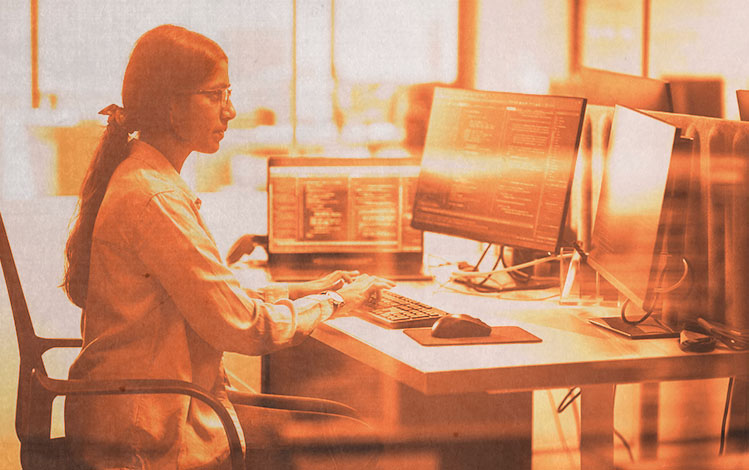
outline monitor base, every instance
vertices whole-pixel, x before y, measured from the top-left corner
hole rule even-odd
[[[645,321],[636,325],[627,324],[621,317],[605,317],[593,318],[588,320],[593,324],[618,334],[634,339],[676,338],[679,338],[679,332],[672,329],[657,318],[652,316]]]

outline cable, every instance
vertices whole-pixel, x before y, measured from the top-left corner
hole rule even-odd
[[[516,282],[527,283],[531,279],[531,275],[521,271],[508,271],[508,275]],[[502,266],[507,267],[507,263],[504,256],[504,244],[500,253],[501,262],[502,261]]]
[[[530,289],[526,287],[514,286],[506,286],[504,289],[497,292],[480,292],[474,289],[463,289],[449,285],[450,282],[457,282],[455,281],[448,280],[439,284],[439,289],[444,289],[463,294],[480,297],[497,298],[505,300],[530,301],[543,301],[552,299],[559,296],[558,293],[540,298],[524,298],[510,297],[498,295],[507,292],[529,291]]]
[[[564,430],[558,413],[554,413],[555,422],[557,434],[563,448],[565,455],[569,458],[570,467],[574,467],[575,461],[574,457],[572,456],[572,452],[567,443],[567,441],[564,435]],[[550,390],[546,390],[547,397],[552,408],[555,408],[554,398]]]
[[[453,280],[457,278],[484,277],[490,275],[506,272],[515,271],[532,266],[554,261],[571,258],[573,254],[558,255],[554,255],[542,258],[524,263],[496,270],[481,272],[478,271],[474,272],[464,272],[458,271],[452,273],[451,278]]]
[[[557,413],[561,414],[564,411],[580,397],[581,393],[580,387],[571,387],[565,396],[557,407]],[[626,438],[614,427],[613,431],[616,437],[618,437],[627,451],[631,462],[634,462],[634,456],[630,445]],[[614,394],[616,394],[616,387],[614,387]]]
[[[505,248],[503,244],[500,248],[500,254],[498,255],[496,260],[491,270],[495,270],[499,264],[503,259],[504,248]],[[484,279],[474,285],[477,286],[481,286],[485,284],[491,277],[491,275],[487,275]],[[492,245],[490,244],[486,251],[484,252],[485,254]],[[478,264],[477,264],[475,269],[473,270],[477,271],[478,269]]]
[[[729,380],[727,389],[726,396],[724,411],[722,421],[720,442],[719,455],[724,455],[727,430],[728,415],[730,408],[732,397],[734,381],[734,377],[730,377]]]
[[[682,257],[682,263],[684,267],[683,272],[679,280],[671,286],[666,288],[661,288],[659,287],[654,290],[656,296],[663,294],[672,292],[681,286],[687,278],[690,271],[688,260]],[[645,314],[636,320],[631,320],[626,317],[626,309],[631,300],[627,298],[622,304],[620,311],[620,318],[626,323],[630,325],[637,325],[642,323],[652,315],[653,310],[645,311]],[[659,276],[658,285],[661,284],[667,272],[666,268],[664,267]]]
[[[643,322],[649,318],[652,314],[654,310],[646,311],[640,318],[636,320],[631,320],[627,318],[626,313],[626,308],[630,303],[630,299],[626,298],[622,304],[620,311],[620,316],[622,320],[626,323],[630,325],[637,325]]]
[[[568,407],[579,397],[581,393],[581,389],[578,387],[571,387],[567,393],[558,406],[556,411],[561,414]]]
[[[477,271],[480,264],[483,260],[489,250],[493,245],[492,243],[489,243],[486,248],[481,255],[479,259],[474,266],[472,271],[476,272]]]
[[[631,462],[635,462],[632,450],[630,445],[626,439],[619,431],[614,428],[614,433],[620,440],[624,446],[628,453]]]
[[[559,281],[555,278],[545,278],[539,283],[535,285],[521,284],[531,280],[531,276],[517,278],[513,277],[516,281],[522,283],[510,286],[499,284],[492,276],[497,273],[506,271],[510,274],[516,272],[508,269],[496,270],[501,261],[504,267],[504,245],[500,245],[500,252],[491,270],[481,274],[483,279],[477,282],[471,279],[471,274],[478,272],[478,267],[493,244],[489,244],[482,254],[478,261],[470,271],[461,271],[453,274],[449,281],[462,284],[479,293],[488,294],[519,290],[539,290],[557,286]],[[486,285],[489,280],[497,282],[497,286]]]
[[[667,288],[656,288],[655,291],[656,294],[660,294],[669,293],[675,290],[681,286],[686,279],[690,271],[690,267],[688,261],[682,257],[682,261],[684,268],[682,275],[678,281],[673,285]],[[661,279],[664,278],[662,274]],[[665,267],[664,272],[665,274]]]

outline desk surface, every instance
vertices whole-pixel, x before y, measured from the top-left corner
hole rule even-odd
[[[542,343],[424,347],[405,335],[402,330],[388,330],[356,317],[338,318],[320,326],[313,334],[316,339],[426,394],[451,394],[491,390],[510,391],[568,387],[595,384],[628,383],[722,377],[745,374],[749,352],[737,352],[721,349],[705,354],[681,352],[675,339],[632,340],[590,324],[588,318],[617,315],[617,311],[608,308],[560,306],[556,300],[538,301],[503,300],[451,292],[433,283],[401,283],[395,290],[453,313],[468,313],[480,318],[492,326],[509,325],[520,326],[542,339]]]

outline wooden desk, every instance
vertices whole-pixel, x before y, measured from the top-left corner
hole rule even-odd
[[[395,290],[452,312],[473,314],[491,325],[517,325],[543,339],[542,343],[435,347],[422,347],[398,330],[388,330],[354,317],[334,319],[319,327],[312,336],[319,341],[426,395],[460,395],[491,391],[503,393],[579,386],[581,390],[581,468],[613,468],[614,393],[616,384],[725,377],[746,374],[749,352],[738,353],[721,350],[706,354],[683,353],[674,339],[630,340],[588,323],[590,317],[617,315],[610,309],[583,307],[561,307],[554,301],[514,301],[472,296],[450,292],[430,283],[412,284],[402,283]]]

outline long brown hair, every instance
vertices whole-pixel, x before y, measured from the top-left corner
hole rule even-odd
[[[179,92],[194,90],[210,77],[220,62],[227,60],[225,53],[215,42],[200,34],[175,25],[162,25],[146,32],[138,39],[131,54],[124,76],[122,90],[122,107],[110,112],[110,118],[82,183],[75,221],[67,242],[65,251],[66,263],[62,286],[72,302],[83,309],[86,303],[92,241],[95,221],[109,182],[116,168],[128,156],[128,142],[132,134],[138,131],[162,132],[171,130],[169,107],[172,97]]]

